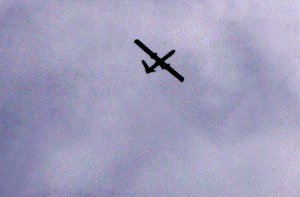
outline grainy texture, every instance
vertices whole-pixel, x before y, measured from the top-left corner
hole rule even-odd
[[[258,0],[168,1],[110,1],[49,1],[2,1],[0,6],[0,196],[104,196],[141,197],[196,196],[212,197],[300,196],[300,100],[300,0],[262,1]],[[167,62],[186,78],[182,84],[164,70],[149,75],[145,74],[141,61],[153,62],[132,42],[138,38],[161,56],[176,48],[176,52]]]

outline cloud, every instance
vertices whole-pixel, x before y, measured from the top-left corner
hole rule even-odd
[[[271,2],[251,1],[168,1],[164,2],[148,1],[134,1],[118,2],[105,1],[1,1],[0,6],[1,13],[0,54],[0,154],[0,194],[5,196],[297,196],[300,192],[298,188],[299,166],[299,89],[298,77],[299,69],[299,3],[295,0]],[[151,60],[133,42],[137,37],[162,56],[174,48],[177,52],[167,61],[186,78],[184,83],[180,83],[165,71],[160,71],[146,76],[140,62],[144,59],[151,64]]]

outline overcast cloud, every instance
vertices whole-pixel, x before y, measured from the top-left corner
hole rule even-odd
[[[213,197],[300,196],[300,4],[299,0],[262,1],[258,0],[149,1],[143,0],[113,1],[109,0],[41,1],[1,0],[0,8],[0,196],[78,196],[131,197],[196,196]],[[132,42],[138,38],[161,56],[175,48],[176,52],[167,62],[186,78],[182,84],[169,73],[158,68],[156,73],[146,75],[141,63],[142,58],[152,65],[152,60]]]

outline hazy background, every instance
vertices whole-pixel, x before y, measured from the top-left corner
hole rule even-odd
[[[161,197],[176,196],[232,197],[245,196],[300,196],[300,0],[289,0],[264,1],[258,0],[149,1],[143,0],[112,1],[108,0],[46,1],[0,0],[0,196],[89,196]],[[154,62],[132,42],[138,38],[161,56],[175,48],[176,52],[167,62],[186,78],[182,84],[167,72],[160,69],[154,74],[146,75],[140,60],[145,59],[150,65]]]

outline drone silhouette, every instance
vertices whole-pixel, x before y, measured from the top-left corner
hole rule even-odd
[[[165,61],[175,53],[175,50],[173,50],[168,53],[162,58],[158,57],[157,54],[157,53],[152,52],[147,46],[140,41],[140,40],[137,39],[133,42],[136,44],[153,59],[155,62],[150,68],[147,63],[143,60],[142,59],[142,63],[145,69],[146,74],[152,73],[155,72],[155,68],[158,66],[159,66],[163,69],[167,70],[169,72],[176,78],[180,81],[182,82],[184,81],[184,77],[182,76],[169,65],[171,64],[167,64]]]

